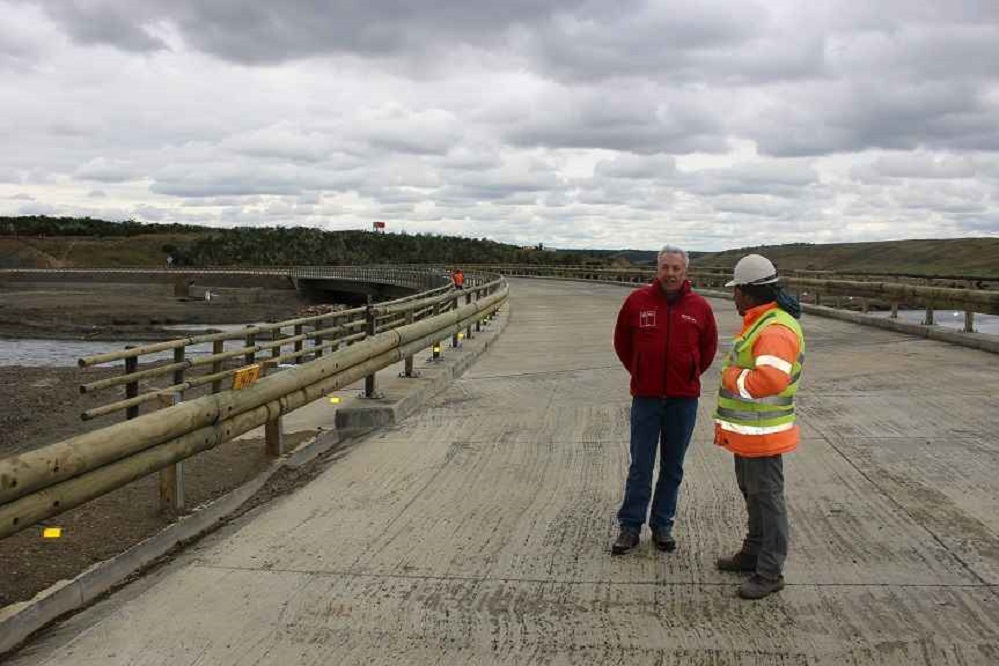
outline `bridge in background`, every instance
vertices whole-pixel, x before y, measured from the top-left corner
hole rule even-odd
[[[158,570],[53,628],[11,657],[11,664],[471,664],[993,664],[999,661],[999,447],[996,435],[998,356],[923,338],[805,314],[803,322],[810,348],[799,403],[804,442],[786,463],[792,536],[785,591],[755,604],[735,598],[738,577],[715,571],[713,561],[739,544],[744,515],[729,455],[711,444],[710,418],[718,366],[708,372],[681,496],[675,554],[659,553],[645,540],[636,554],[612,558],[608,551],[628,462],[628,382],[609,345],[613,321],[626,291],[611,285],[511,279],[509,327],[489,353],[417,416],[364,438],[301,490],[236,520]],[[723,338],[738,329],[738,319],[729,301],[713,300]]]

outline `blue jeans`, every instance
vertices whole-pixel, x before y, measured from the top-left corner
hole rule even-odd
[[[665,533],[671,533],[675,516],[679,489],[683,476],[683,461],[695,425],[698,402],[697,398],[656,398],[634,397],[631,409],[630,465],[623,503],[618,513],[618,520],[622,529],[640,530],[646,520],[651,492],[652,478],[658,444],[660,452],[660,466],[649,522],[652,529]]]

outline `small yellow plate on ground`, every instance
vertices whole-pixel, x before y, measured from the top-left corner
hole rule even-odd
[[[259,377],[260,373],[260,368],[259,364],[255,364],[237,369],[233,378],[233,390],[239,390],[255,383]]]
[[[329,398],[330,403],[333,404],[338,404],[341,402],[341,398],[337,396],[333,396]]]
[[[47,527],[43,529],[42,537],[46,539],[56,539],[61,537],[61,533],[62,531],[61,527]]]

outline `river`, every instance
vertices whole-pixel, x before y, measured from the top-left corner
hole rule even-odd
[[[45,340],[30,339],[22,340],[0,339],[0,366],[18,365],[55,367],[64,366],[76,366],[78,358],[123,349],[127,344],[142,345],[143,341],[128,343],[119,341],[113,342]],[[960,330],[964,323],[964,312],[947,310],[936,310],[935,320],[939,326]],[[975,331],[999,336],[999,316],[975,314]],[[900,310],[897,317],[902,321],[920,323],[925,315],[925,310]],[[187,355],[211,354],[211,343],[188,348]],[[214,330],[237,330],[246,326],[245,324],[232,325],[211,325]],[[167,351],[151,358],[171,359],[173,352]],[[889,312],[871,312],[875,316],[887,317]],[[175,327],[186,330],[191,327]]]
[[[138,340],[133,342],[30,339],[0,339],[0,367],[16,365],[27,366],[57,367],[76,366],[78,358],[120,350],[130,345],[136,346],[152,343]],[[210,354],[212,349],[211,342],[187,348],[187,355]],[[213,325],[209,328],[220,331],[233,331],[245,328],[247,324],[223,325]],[[172,350],[153,355],[143,356],[144,360],[160,359],[172,359]],[[188,331],[197,329],[189,325],[162,328]]]

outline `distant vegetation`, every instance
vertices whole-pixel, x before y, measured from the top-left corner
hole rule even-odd
[[[999,237],[951,239],[923,239],[861,243],[813,244],[802,243],[772,246],[759,246],[708,254],[702,257],[697,263],[702,266],[732,267],[745,254],[755,252],[769,257],[780,269],[828,271],[835,273],[849,273],[895,275],[994,277],[999,277]]]
[[[504,263],[578,265],[654,265],[657,252],[636,250],[547,250],[542,247],[528,248],[481,239],[424,234],[376,233],[361,231],[324,231],[302,227],[288,228],[261,227],[224,229],[175,224],[145,224],[133,221],[111,222],[91,218],[0,217],[0,267],[43,267],[164,266],[169,256],[177,266],[246,265],[477,264]],[[836,273],[851,273],[999,277],[999,237],[961,239],[896,241],[816,245],[804,243],[750,247],[713,253],[691,252],[692,266],[730,269],[741,256],[754,251],[768,256],[782,269],[828,271]]]
[[[263,227],[221,229],[183,225],[144,224],[132,221],[119,223],[84,218],[0,217],[0,267],[33,266],[118,266],[165,265],[168,259],[176,266],[279,265],[312,265],[517,263],[522,264],[605,264],[613,261],[599,253],[583,251],[549,251],[540,246],[528,248],[481,239],[424,234],[399,234],[358,231],[325,231],[301,227],[285,228]]]

